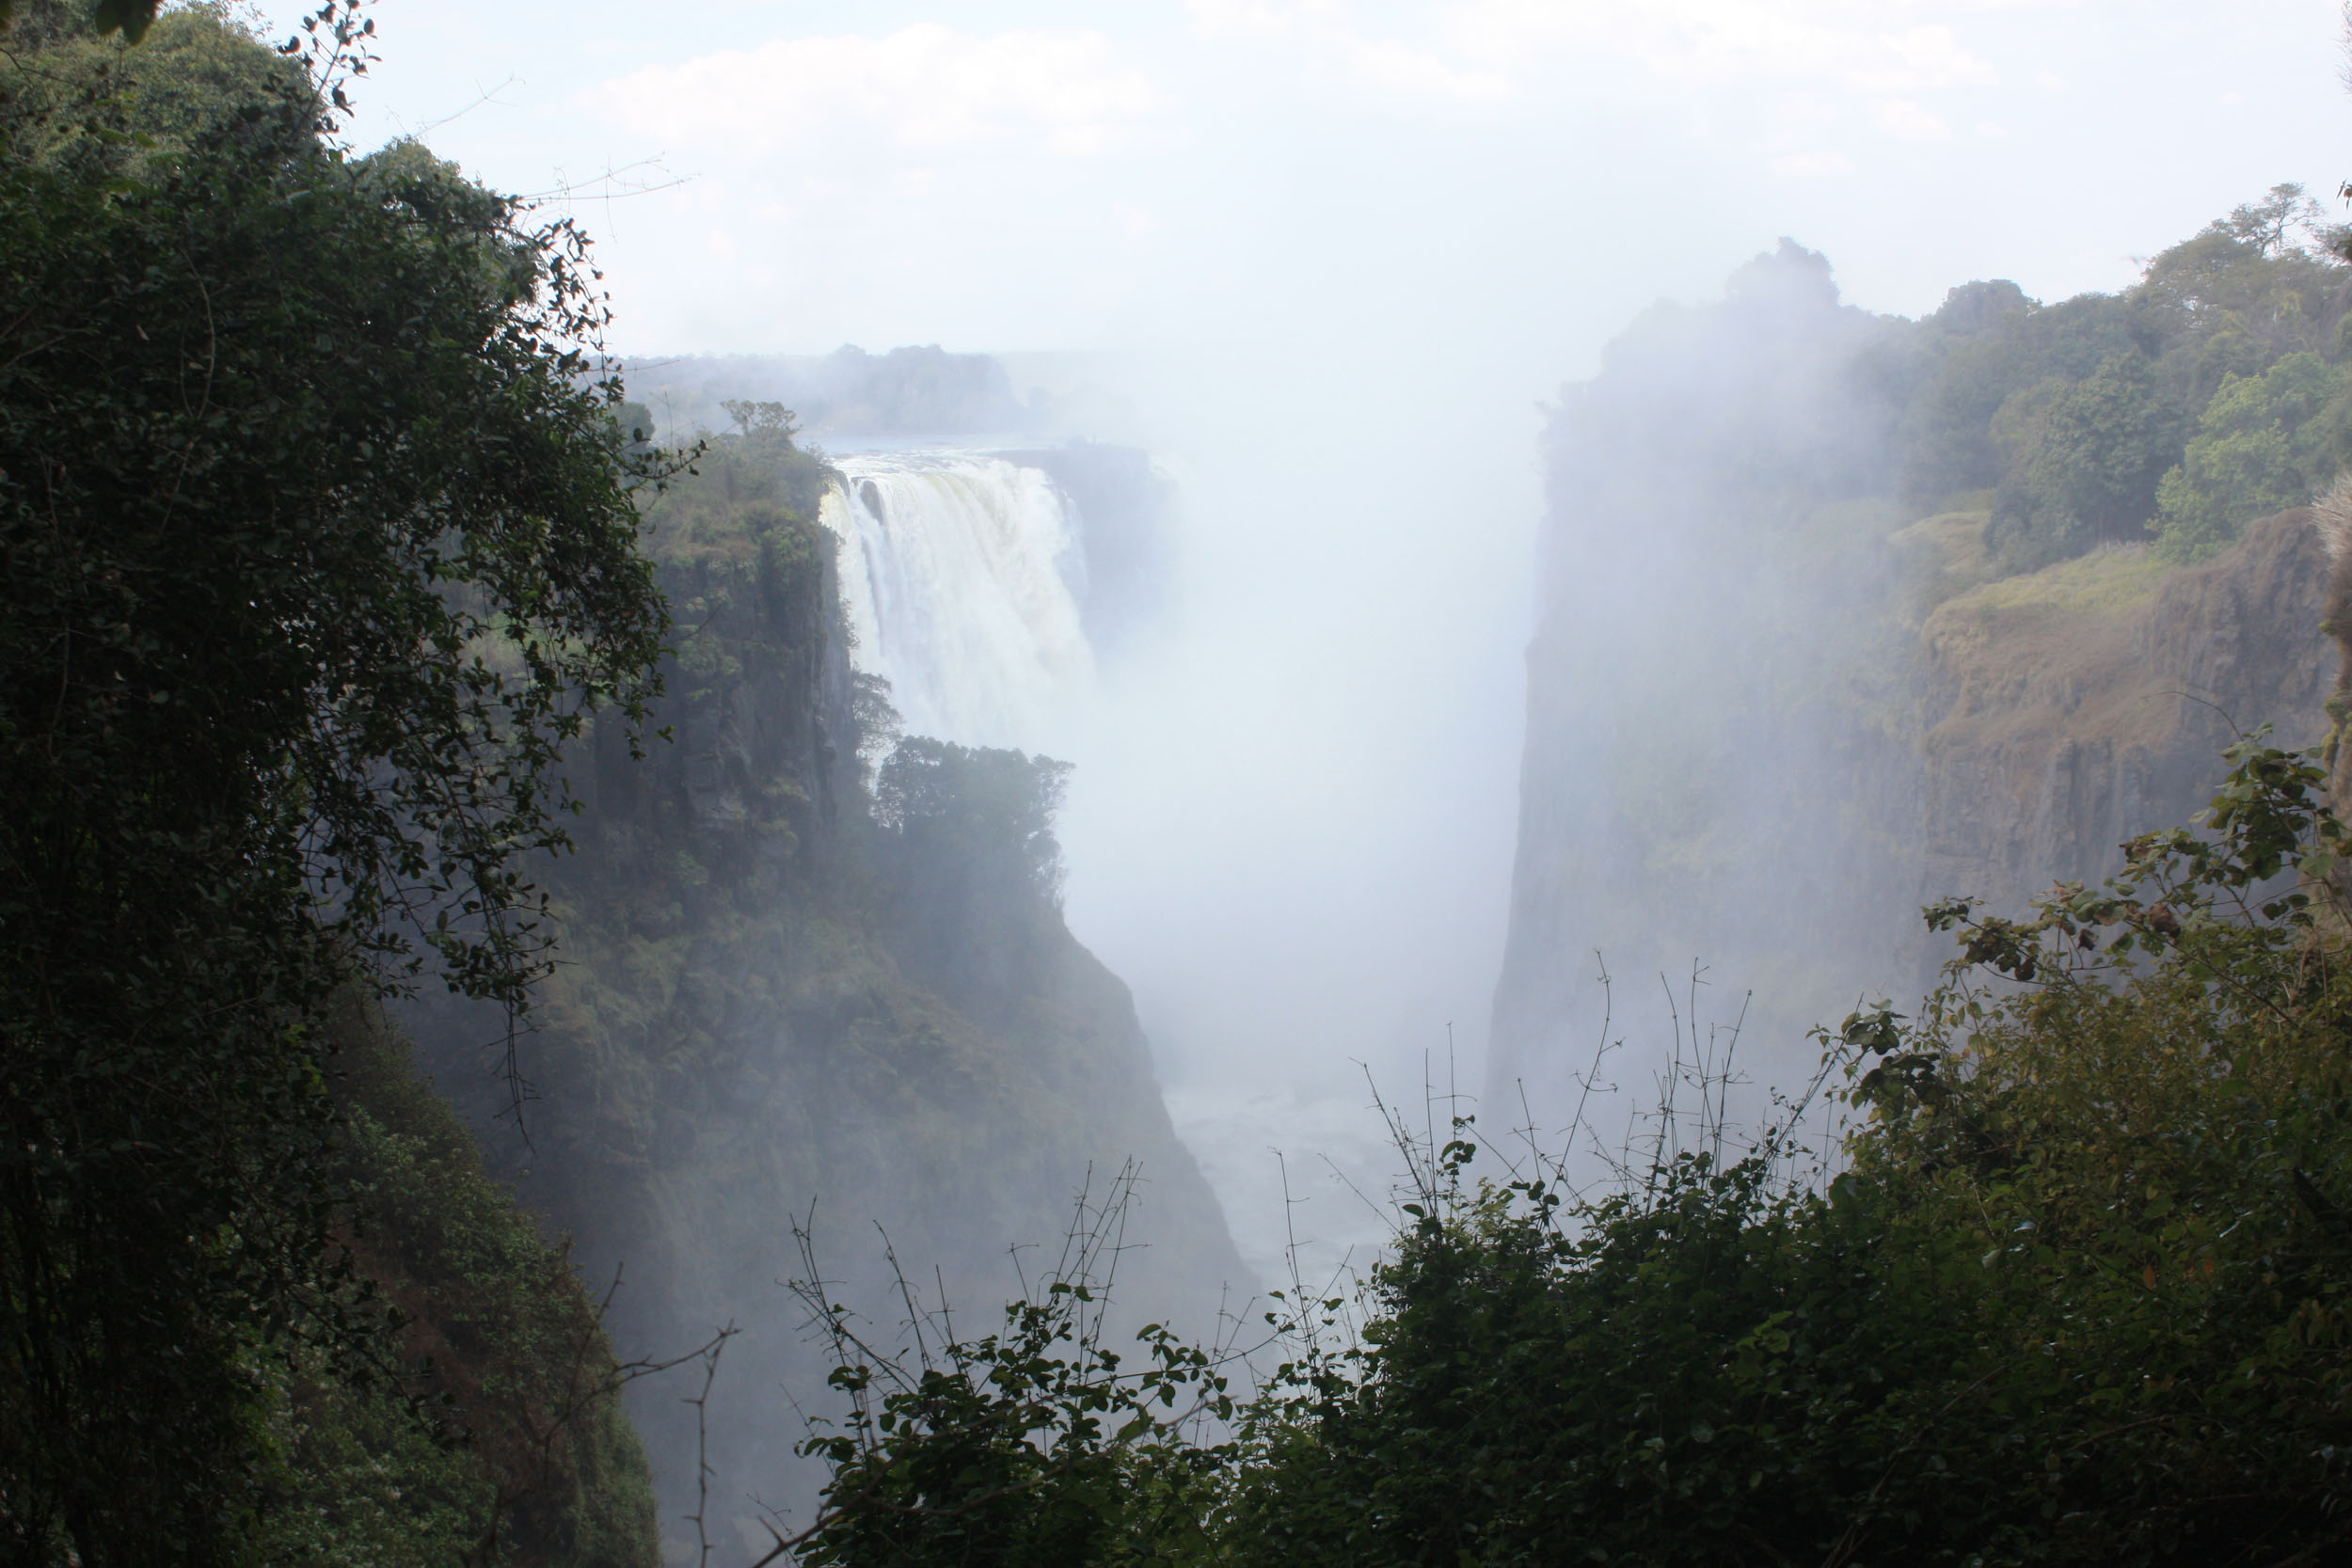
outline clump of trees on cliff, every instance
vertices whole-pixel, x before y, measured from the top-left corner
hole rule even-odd
[[[2344,369],[2352,273],[2342,261],[2347,230],[2328,224],[2301,187],[2284,183],[2153,258],[2135,288],[2040,306],[2010,282],[1977,282],[1953,290],[1944,308],[1866,356],[1867,373],[1887,388],[1896,429],[1898,498],[1915,511],[1989,505],[1988,549],[2009,570],[2030,570],[2102,545],[2154,538],[2169,560],[2198,561],[2232,544],[2249,521],[2307,501],[2352,461],[2352,385]]]
[[[1298,1564],[2291,1562],[2329,1560],[2352,1542],[2345,1468],[2352,1447],[2352,973],[2338,868],[2346,845],[2314,758],[2248,741],[2201,829],[2145,835],[2105,886],[2062,886],[2023,918],[1947,903],[1928,912],[1961,950],[1916,1018],[1867,1009],[1824,1038],[1830,1085],[1858,1112],[1833,1180],[1798,1180],[1791,1122],[1743,1148],[1701,1145],[1634,1166],[1607,1192],[1578,1192],[1544,1159],[1486,1177],[1470,1121],[1414,1150],[1417,1190],[1391,1252],[1360,1291],[1361,1332],[1334,1338],[1348,1300],[1277,1298],[1252,1398],[1232,1357],[1187,1350],[1149,1330],[1126,1364],[1104,1337],[1082,1258],[984,1337],[961,1338],[906,1367],[837,1331],[850,1417],[809,1444],[834,1468],[828,1509],[774,1553],[843,1565],[987,1562]]]

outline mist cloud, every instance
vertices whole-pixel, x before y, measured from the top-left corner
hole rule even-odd
[[[927,22],[877,38],[840,36],[774,40],[751,49],[715,52],[675,66],[652,66],[595,89],[587,97],[644,135],[760,156],[875,137],[917,151],[982,146],[1025,155],[1091,156],[1117,150],[1163,119],[1173,103],[1145,72],[1117,59],[1110,40],[1091,30],[1009,32],[981,37]]]

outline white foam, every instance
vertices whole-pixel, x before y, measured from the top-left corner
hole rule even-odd
[[[970,744],[1039,749],[1057,720],[1091,691],[1096,671],[1078,607],[1086,587],[1083,542],[1074,507],[1044,472],[976,452],[867,452],[835,459],[844,479],[823,497],[819,520],[843,541],[839,571],[844,607],[856,640],[853,667],[887,679],[908,732]]]

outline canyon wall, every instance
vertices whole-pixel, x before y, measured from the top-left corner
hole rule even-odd
[[[2184,823],[2205,805],[2223,768],[2218,753],[2239,735],[2267,722],[2278,743],[2300,748],[2323,741],[2330,721],[2323,706],[2336,681],[2340,655],[2323,627],[2330,560],[2308,508],[2254,523],[2238,545],[2209,562],[2169,572],[2142,549],[2109,551],[1983,588],[1941,605],[1926,619],[1917,651],[1923,789],[1919,806],[1922,896],[1979,895],[1995,909],[2015,910],[2056,880],[2095,881],[2117,868],[2119,844],[2137,833]]]
[[[825,1274],[893,1345],[900,1333],[884,1245],[931,1299],[945,1289],[962,1330],[986,1333],[1003,1303],[1052,1263],[1082,1189],[1100,1201],[1130,1161],[1140,1174],[1115,1293],[1151,1317],[1210,1334],[1228,1282],[1249,1294],[1215,1199],[1170,1128],[1126,988],[1069,935],[1054,893],[1050,817],[1056,767],[1014,753],[946,750],[891,814],[877,807],[893,726],[850,666],[835,537],[814,521],[831,475],[779,436],[725,444],[654,512],[650,543],[680,626],[656,738],[633,760],[621,724],[604,718],[573,769],[579,850],[550,874],[563,956],[516,1057],[534,1094],[512,1116],[498,1018],[441,1003],[410,1018],[441,1084],[474,1117],[495,1169],[574,1243],[593,1288],[619,1277],[610,1316],[623,1355],[673,1356],[736,1324],[706,1412],[720,1539],[762,1542],[761,1504],[806,1508],[817,1476],[791,1448],[834,1396],[780,1280],[803,1271],[792,1227],[812,1223]],[[693,1497],[697,1420],[679,1372],[640,1384],[633,1407],[659,1475],[673,1552]]]
[[[1749,1127],[1771,1116],[1765,1088],[1803,1084],[1821,1060],[1812,1031],[1877,998],[1906,1008],[1931,986],[1949,949],[1923,928],[1921,905],[1959,895],[2013,911],[2058,880],[2095,881],[2117,867],[2122,839],[2190,820],[2207,802],[2231,739],[2265,723],[2289,746],[2325,740],[2340,658],[2326,631],[2330,556],[2312,510],[2253,500],[2322,484],[2352,445],[2352,384],[2327,332],[2342,314],[2345,268],[2322,257],[2264,249],[2214,230],[2154,260],[2138,289],[2040,306],[2009,283],[1968,283],[1923,321],[1875,316],[1841,303],[1825,260],[1788,242],[1736,273],[1719,304],[1654,307],[1607,348],[1598,375],[1564,388],[1544,437],[1548,487],[1537,632],[1528,651],[1527,721],[1510,932],[1495,999],[1486,1100],[1558,1135],[1581,1106],[1606,1114],[1578,1137],[1617,1147],[1672,1083],[1674,1060],[1738,1050]],[[2261,481],[2200,493],[2169,463],[2227,440],[2269,454]],[[2324,415],[2286,400],[2271,382],[2342,386]]]

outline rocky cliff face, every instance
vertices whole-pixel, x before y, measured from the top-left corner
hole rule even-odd
[[[1737,272],[1719,304],[1655,307],[1604,349],[1597,375],[1564,388],[1544,439],[1549,483],[1541,627],[1530,651],[1528,730],[1510,941],[1495,1006],[1489,1096],[1600,1041],[1599,960],[1655,998],[1657,975],[1711,970],[1717,1020],[1751,1001],[1741,1059],[1781,1082],[1811,1073],[1820,1054],[1803,1036],[1872,997],[1901,1004],[1931,985],[1947,951],[1921,929],[1919,904],[1958,895],[2015,911],[2057,881],[2095,881],[2113,870],[2123,838],[2189,820],[2206,804],[2228,740],[2267,721],[2280,742],[2335,745],[2352,696],[2328,697],[2344,654],[2328,648],[2320,620],[2352,628],[2352,576],[2329,591],[2327,536],[2352,538],[2352,480],[2311,509],[2262,515],[2352,468],[2342,410],[2347,270],[2331,255],[2238,238],[2226,219],[2154,257],[2132,288],[2043,304],[2006,280],[1973,280],[1916,322],[1841,308],[1825,261],[1788,243]],[[1678,1020],[1655,1005],[1622,1025],[1628,1042],[1690,1033],[1689,1006]]]
[[[1619,1119],[1584,1135],[1614,1141],[1633,1102],[1672,1082],[1670,1041],[1687,1055],[1724,1049],[1724,1029],[1740,1020],[1739,1057],[1759,1085],[1809,1078],[1820,1060],[1808,1033],[1884,997],[1901,1006],[1932,984],[1946,949],[1922,926],[1923,902],[1967,895],[2018,910],[2055,880],[2098,880],[2133,834],[2186,821],[2206,804],[2222,749],[2241,730],[2265,723],[2296,746],[2325,737],[2339,657],[2320,628],[2329,610],[2328,549],[2308,510],[2254,524],[2238,544],[2204,565],[2169,570],[2142,542],[2081,552],[2062,506],[2043,545],[2075,556],[2029,573],[1999,531],[2017,524],[2022,486],[2118,439],[2110,431],[2068,448],[2035,410],[2112,355],[2154,352],[2125,330],[2129,320],[2194,357],[2228,309],[2190,318],[2154,296],[2032,306],[2011,284],[1971,284],[1918,324],[1841,306],[1825,261],[1788,243],[1734,276],[1720,304],[1654,308],[1611,344],[1593,380],[1565,388],[1545,435],[1548,500],[1539,627],[1529,652],[1527,721],[1510,932],[1493,1010],[1488,1102],[1517,1105],[1526,1084],[1538,1121],[1556,1127],[1584,1100],[1581,1072],[1603,1043],[1627,1042],[1602,1079],[1626,1091],[1591,1100]]]
[[[1722,307],[1692,311],[1660,306],[1611,347],[1597,380],[1566,390],[1546,434],[1548,492],[1542,614],[1528,657],[1527,725],[1510,931],[1493,1014],[1486,1101],[1515,1108],[1523,1084],[1538,1122],[1557,1127],[1584,1097],[1577,1080],[1605,1038],[1629,1042],[1607,1079],[1646,1087],[1673,1033],[1745,1024],[1740,1050],[1761,1081],[1788,1081],[1816,1059],[1805,1030],[1841,1016],[1898,961],[1897,935],[1883,911],[1911,893],[1905,847],[1886,834],[1894,804],[1912,798],[1906,692],[1883,609],[1898,592],[1885,474],[1883,413],[1853,369],[1883,330],[1877,319],[1841,304],[1821,258],[1787,244],[1741,271]],[[1592,1136],[1613,1145],[1624,1129],[1620,1107]]]
[[[506,1085],[484,1061],[497,1021],[439,1006],[414,1022],[445,1088],[455,1089],[484,1131],[494,1166],[575,1243],[592,1284],[622,1275],[612,1316],[624,1355],[673,1355],[736,1323],[708,1414],[713,1512],[755,1536],[753,1498],[804,1503],[814,1479],[789,1453],[804,1431],[786,1396],[823,1412],[833,1398],[779,1280],[801,1271],[792,1228],[812,1215],[826,1271],[891,1334],[881,1234],[917,1280],[949,1291],[961,1326],[983,1333],[1021,1278],[1009,1249],[1057,1246],[1081,1187],[1100,1196],[1129,1160],[1143,1175],[1118,1292],[1147,1316],[1208,1331],[1225,1284],[1244,1278],[1214,1197],[1168,1124],[1127,990],[1071,937],[1047,892],[1000,869],[984,844],[959,858],[894,835],[868,814],[873,712],[858,712],[825,532],[814,526],[801,453],[732,449],[706,461],[698,482],[658,514],[653,544],[682,632],[660,722],[675,736],[634,761],[617,724],[601,723],[574,775],[580,852],[553,874],[564,958],[518,1057],[538,1096],[522,1108],[528,1141],[501,1117]],[[665,1493],[665,1529],[675,1537],[694,1493],[695,1413],[652,1381],[635,1406]]]
[[[2207,803],[2234,736],[2267,722],[2281,744],[2322,743],[2344,657],[2328,635],[2331,557],[2311,510],[2297,510],[2252,525],[2240,544],[2202,565],[2170,570],[2141,546],[2118,547],[1943,597],[1923,612],[1902,595],[1923,574],[1907,554],[1928,539],[1941,559],[1926,576],[1949,587],[1948,566],[1977,560],[1984,513],[1941,516],[1893,536],[1858,531],[1820,559],[1844,565],[1822,578],[1820,611],[1851,617],[1842,640],[1790,626],[1749,640],[1749,667],[1684,697],[1651,666],[1624,673],[1563,656],[1549,623],[1531,653],[1530,727],[1510,955],[1497,998],[1497,1038],[1506,1069],[1540,1084],[1582,1062],[1600,1034],[1599,963],[1617,979],[1613,1027],[1640,1052],[1661,1056],[1667,1029],[1717,1023],[1747,1007],[1741,1049],[1759,1080],[1800,1082],[1819,1057],[1804,1034],[1872,995],[1905,1005],[1927,989],[1950,950],[1917,917],[1922,904],[1958,895],[2012,912],[2059,880],[2095,881],[2118,869],[2125,838],[2190,821]],[[1656,1002],[1661,972],[1677,988],[1680,1021]],[[1706,967],[1715,993],[1682,987],[1693,962]],[[1623,759],[1639,746],[1655,760],[1630,776]],[[2352,604],[2352,573],[2340,573],[2334,592]],[[1693,706],[1714,718],[1699,731],[1685,722]]]
[[[1919,643],[1922,896],[1968,894],[2012,911],[2057,880],[2094,881],[2116,869],[2124,838],[2185,822],[2205,805],[2221,769],[2217,753],[2240,733],[2268,722],[2280,744],[2316,745],[2330,722],[2323,706],[2337,679],[2341,657],[2322,627],[2331,562],[2308,508],[2255,523],[2236,547],[2200,566],[2169,573],[2136,551],[2112,551],[1963,595],[1928,617]]]

